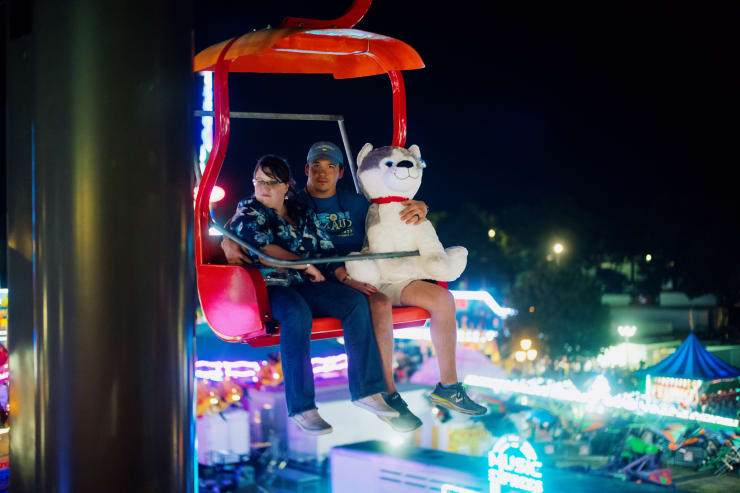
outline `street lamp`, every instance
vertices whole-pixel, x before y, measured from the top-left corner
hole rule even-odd
[[[521,350],[515,352],[515,359],[519,362],[523,362],[527,360],[532,361],[536,359],[538,353],[536,349],[532,348],[532,339],[525,338],[520,341],[520,346]]]
[[[564,251],[565,249],[563,244],[559,242],[558,242],[553,245],[552,249],[555,255],[555,258],[556,264],[559,264],[559,260],[561,255]]]
[[[492,239],[495,237],[496,233],[496,231],[492,228],[491,227],[488,231],[488,236],[491,240]]]
[[[618,332],[623,338],[624,336],[627,343],[629,342],[629,338],[635,335],[637,329],[636,326],[632,325],[631,326],[625,325],[622,325],[618,326]]]

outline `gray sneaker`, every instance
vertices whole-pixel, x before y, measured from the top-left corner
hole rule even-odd
[[[399,417],[393,418],[379,416],[380,419],[388,423],[395,431],[402,432],[409,432],[418,428],[422,425],[422,421],[408,409],[408,406],[397,391],[392,394],[384,395],[385,402],[399,413]]]
[[[387,405],[381,393],[377,393],[354,401],[353,404],[369,411],[379,416],[391,417],[391,418],[399,416],[399,412]]]
[[[321,417],[316,409],[313,409],[291,416],[294,423],[306,433],[310,435],[322,435],[330,433],[333,431],[333,427]]]
[[[476,403],[468,396],[462,384],[458,382],[452,386],[448,387],[443,387],[439,382],[430,396],[431,401],[435,404],[442,407],[469,415],[481,415],[486,414],[487,408]]]

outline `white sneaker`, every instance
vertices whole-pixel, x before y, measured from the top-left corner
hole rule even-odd
[[[353,404],[369,411],[379,416],[394,418],[399,416],[399,412],[390,407],[383,398],[381,393],[378,393],[353,401]]]
[[[332,426],[321,417],[316,409],[312,409],[295,415],[290,417],[294,423],[306,433],[310,435],[322,435],[330,433],[333,431]]]

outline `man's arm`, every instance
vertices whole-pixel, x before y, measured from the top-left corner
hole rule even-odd
[[[341,266],[334,270],[334,275],[339,282],[360,291],[366,295],[370,295],[378,291],[376,287],[371,284],[367,283],[363,283],[351,278],[347,272],[345,266]]]
[[[399,212],[401,220],[408,224],[419,225],[424,221],[428,212],[428,206],[423,201],[411,200],[402,201],[403,209]]]
[[[227,237],[223,237],[221,243],[221,247],[229,264],[237,265],[251,264],[247,251],[240,245]]]
[[[252,263],[249,257],[247,250],[234,241],[225,236],[224,236],[220,244],[227,260],[227,264],[238,265],[250,264]],[[230,218],[224,225],[224,229],[229,229],[233,218]]]

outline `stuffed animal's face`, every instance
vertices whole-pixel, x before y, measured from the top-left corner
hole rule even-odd
[[[408,198],[413,198],[420,186],[425,164],[421,158],[419,146],[413,145],[407,149],[402,147],[388,146],[375,149],[368,142],[362,149],[357,157],[358,178],[363,192],[368,199],[390,196],[400,196]]]

